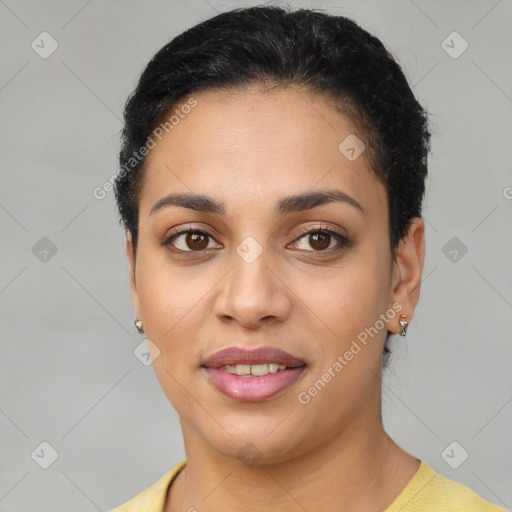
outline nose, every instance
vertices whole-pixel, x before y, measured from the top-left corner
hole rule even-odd
[[[290,288],[279,274],[279,267],[269,259],[263,251],[254,261],[246,260],[237,253],[234,253],[234,264],[232,269],[221,282],[221,290],[215,301],[214,312],[218,318],[225,322],[235,322],[248,329],[256,329],[266,323],[276,323],[285,321],[290,315],[292,307],[291,294]]]

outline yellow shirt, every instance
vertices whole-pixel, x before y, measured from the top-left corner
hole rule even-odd
[[[421,461],[419,469],[400,494],[384,512],[507,512],[506,510],[485,500],[469,488],[462,484],[449,479],[434,470],[425,462]],[[177,474],[186,466],[186,460],[181,462],[160,478],[155,484],[143,491],[127,502],[108,512],[163,512],[164,503],[168,488]]]

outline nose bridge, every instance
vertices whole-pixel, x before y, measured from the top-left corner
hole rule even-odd
[[[270,301],[275,278],[270,270],[271,264],[269,256],[270,250],[266,241],[262,240],[263,234],[258,237],[262,242],[261,244],[252,234],[244,237],[240,243],[235,247],[233,255],[234,263],[233,275],[230,280],[230,287],[232,292],[238,294],[239,298],[243,298],[243,301],[249,303],[258,300]]]
[[[284,284],[276,275],[275,266],[272,262],[272,252],[263,233],[255,236],[249,235],[242,238],[241,242],[235,247],[231,255],[233,267],[226,277],[220,296],[217,298],[216,313],[221,316],[229,316],[236,319],[241,323],[252,324],[270,316],[282,319],[289,311],[290,304]],[[256,236],[260,239],[261,243],[257,240]]]

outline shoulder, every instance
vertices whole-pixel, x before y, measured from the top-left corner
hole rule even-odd
[[[446,477],[437,472],[422,460],[418,471],[394,502],[385,512],[469,512],[507,512],[507,510],[499,506],[485,500],[474,491],[462,484]]]
[[[186,465],[187,460],[184,460],[165,473],[160,479],[148,488],[138,494],[128,501],[117,507],[108,511],[109,512],[146,512],[150,510],[162,510],[167,492],[169,486],[177,475]]]

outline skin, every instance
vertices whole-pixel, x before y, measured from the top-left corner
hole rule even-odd
[[[160,351],[152,350],[154,370],[167,397],[179,414],[188,462],[168,490],[164,511],[255,511],[259,510],[375,512],[389,506],[419,469],[419,461],[394,442],[383,429],[381,414],[381,360],[387,331],[399,333],[399,314],[406,314],[410,324],[418,301],[425,251],[425,227],[422,218],[413,219],[408,235],[402,240],[395,262],[390,256],[386,189],[373,175],[364,154],[350,162],[337,147],[351,132],[365,140],[325,96],[290,88],[267,92],[256,89],[233,92],[211,91],[193,95],[199,104],[149,152],[140,200],[138,244],[136,254],[128,230],[125,249],[131,266],[131,294],[136,316],[143,321],[146,336]],[[218,350],[233,346],[275,346],[303,359],[308,366],[301,378],[276,396],[261,403],[241,403],[223,395],[212,386],[200,364]],[[313,385],[362,332],[395,304],[402,304],[402,310],[305,406],[298,401],[298,394]],[[274,205],[285,195],[337,188],[359,201],[365,214],[346,203],[333,203],[275,218]],[[170,206],[150,214],[151,207],[168,193],[205,193],[225,203],[225,216]],[[208,232],[201,254],[184,234],[174,239],[174,246],[188,252],[180,256],[160,244],[173,228],[186,229],[188,224]],[[346,236],[353,244],[325,257],[321,249],[340,245],[333,237],[322,245],[300,231],[324,226]],[[248,236],[255,238],[264,252],[250,265],[240,257],[235,248]],[[256,465],[248,467],[236,455],[248,441],[256,446],[261,457]]]

